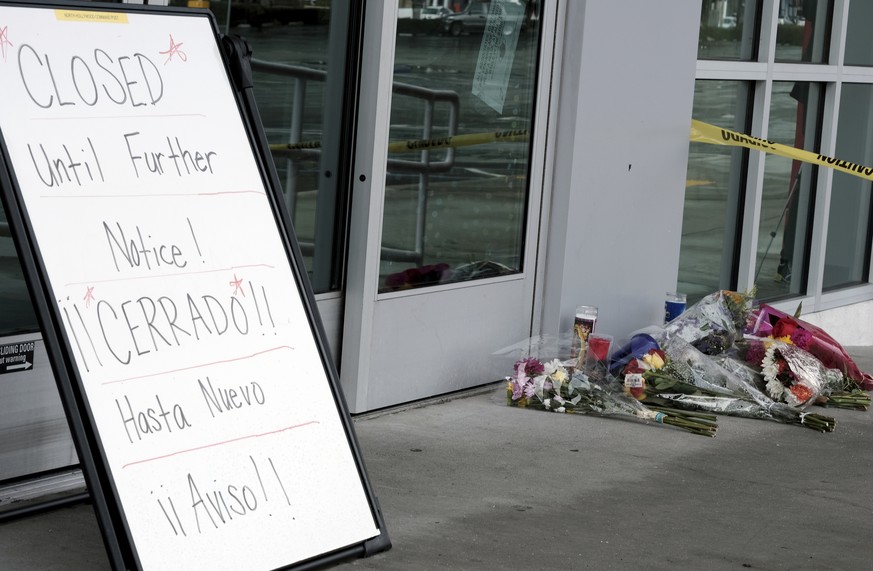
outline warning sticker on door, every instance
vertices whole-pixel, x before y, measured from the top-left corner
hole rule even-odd
[[[33,368],[35,344],[32,340],[27,342],[13,343],[0,345],[0,374],[20,372]]]

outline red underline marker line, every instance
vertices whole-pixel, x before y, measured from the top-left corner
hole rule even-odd
[[[137,198],[154,198],[174,197],[213,196],[235,194],[248,194],[265,195],[265,192],[260,190],[240,190],[238,191],[223,191],[209,192],[187,193],[160,193],[138,194],[122,194],[102,195],[84,194],[80,195],[60,194],[49,194],[41,195],[40,198],[55,199],[74,199],[85,198],[90,199],[101,198],[114,199]]]
[[[65,286],[84,285],[130,281],[135,281],[149,279],[190,276],[191,275],[212,273],[232,271],[238,269],[262,267],[273,269],[275,266],[268,264],[250,264],[252,265],[232,266],[228,268],[221,268],[217,269],[187,272],[183,272],[168,274],[162,274],[143,276],[138,276],[122,278],[116,278],[100,280],[95,280],[79,282],[72,282],[65,284]]]
[[[318,421],[311,421],[300,424],[286,427],[273,431],[257,434],[248,435],[224,441],[204,445],[163,455],[132,462],[123,465],[122,469],[135,465],[146,463],[200,450],[223,445],[248,439],[268,436],[303,427],[321,423]]]
[[[30,119],[36,121],[49,120],[53,121],[62,120],[94,120],[129,119],[133,118],[137,119],[154,118],[196,117],[208,117],[208,115],[201,113],[185,113],[181,114],[154,114],[132,115],[89,116],[48,117],[33,117]]]
[[[108,385],[143,379],[158,376],[184,371],[206,367],[214,365],[239,361],[257,357],[274,351],[286,349],[291,351],[295,351],[294,347],[283,345],[243,356],[185,367],[181,368],[121,379],[103,382],[102,385]]]

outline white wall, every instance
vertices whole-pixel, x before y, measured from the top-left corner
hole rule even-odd
[[[837,341],[845,347],[860,346],[873,346],[873,327],[869,324],[873,323],[873,300],[810,314],[802,313],[801,319],[821,328]]]
[[[673,0],[656,2],[594,0],[565,2],[562,67],[555,121],[558,131],[547,236],[541,311],[541,329],[544,334],[569,332],[576,304],[597,305],[600,313],[597,330],[620,337],[662,319],[665,292],[676,287],[701,5],[699,0]]]

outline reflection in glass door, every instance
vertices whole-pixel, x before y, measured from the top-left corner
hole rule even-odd
[[[530,155],[530,132],[533,124],[539,38],[536,2],[510,0],[427,3],[428,8],[405,7],[402,1],[398,14],[380,269],[380,292],[386,292],[514,274],[522,270]]]
[[[252,47],[254,94],[282,187],[283,200],[292,221],[317,300],[329,343],[336,353],[340,338],[342,301],[350,160],[352,154],[349,134],[352,130],[357,79],[358,55],[352,47],[360,36],[362,2],[350,0],[323,0],[276,2],[255,2],[239,0],[210,1],[208,7],[215,14],[220,32],[243,37]],[[184,6],[187,0],[173,0],[173,4]]]
[[[212,11],[223,18],[227,33],[242,36],[251,44],[253,55],[254,89],[263,125],[274,156],[285,203],[291,217],[316,293],[322,293],[341,290],[342,274],[341,247],[344,230],[340,214],[348,174],[340,157],[348,156],[348,149],[343,149],[349,114],[344,108],[344,96],[347,91],[353,92],[356,74],[346,72],[356,66],[348,60],[347,44],[357,35],[351,28],[359,21],[359,3],[346,0],[318,0],[311,2],[231,2],[222,15],[222,3],[212,2]]]

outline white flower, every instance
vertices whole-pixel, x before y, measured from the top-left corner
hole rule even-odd
[[[532,379],[536,396],[542,400],[544,396],[544,388],[547,376],[543,374],[536,377]]]
[[[772,344],[767,350],[764,358],[762,362],[762,371],[765,381],[767,381],[769,388],[769,383],[775,380],[779,370],[776,364],[775,350],[776,350],[775,344]]]
[[[778,400],[786,393],[784,385],[779,381],[775,379],[772,379],[767,382],[766,387],[767,393],[773,398]]]
[[[784,395],[786,403],[792,406],[801,406],[803,403],[794,393],[789,390],[785,390]]]
[[[560,408],[556,409],[556,412],[561,413],[565,413],[566,411],[565,407],[558,407]]]
[[[566,381],[568,377],[566,370],[559,359],[554,359],[544,364],[544,374],[559,383]]]

